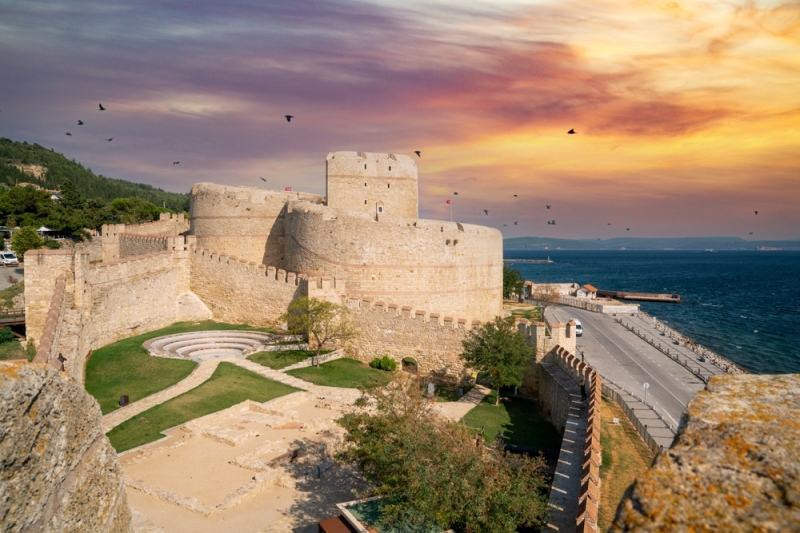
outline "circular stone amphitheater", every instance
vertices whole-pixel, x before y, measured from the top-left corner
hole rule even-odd
[[[168,335],[151,339],[143,343],[143,347],[153,356],[170,358],[189,359],[198,362],[213,360],[222,360],[236,358],[244,358],[253,353],[265,350],[270,345],[276,343],[276,335],[255,331],[212,330]]]

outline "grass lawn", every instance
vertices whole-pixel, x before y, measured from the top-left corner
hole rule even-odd
[[[372,368],[362,362],[347,358],[341,358],[321,365],[320,368],[313,367],[301,368],[286,372],[297,378],[305,380],[321,386],[356,388],[362,387],[385,386],[391,379],[392,373]]]
[[[543,321],[541,307],[535,307],[531,309],[516,309],[511,311],[512,316],[524,318],[530,320],[539,322]]]
[[[164,335],[184,332],[208,330],[246,330],[271,331],[263,328],[255,328],[245,325],[228,324],[209,321],[204,321],[197,323],[189,322],[177,323],[165,328],[122,340],[94,351],[86,366],[85,389],[97,399],[104,415],[119,408],[118,403],[120,396],[128,394],[131,402],[136,401],[169,387],[187,377],[197,365],[194,361],[163,358],[150,356],[141,344],[147,340]]]
[[[608,503],[600,506],[598,524],[601,530],[606,531],[613,522],[616,506],[629,486],[637,477],[648,469],[653,460],[653,456],[619,406],[603,397],[601,416],[602,423],[601,429],[602,463],[601,474],[601,501]],[[616,425],[611,422],[614,417],[619,418],[620,424]]]
[[[13,302],[13,298],[18,295],[24,293],[24,284],[25,283],[21,282],[10,286],[0,291],[0,307],[9,309],[14,307]]]
[[[162,431],[202,416],[222,410],[247,400],[263,402],[300,390],[263,377],[227,362],[221,362],[210,379],[194,389],[154,407],[136,416],[114,428],[107,434],[114,448],[119,452],[163,438]]]
[[[317,351],[309,350],[285,350],[281,351],[259,352],[246,357],[251,361],[273,369],[281,369],[303,361],[315,355]],[[330,353],[330,350],[322,350],[322,354]]]
[[[15,340],[0,344],[0,360],[8,360],[23,359],[27,360],[27,356],[24,349],[20,345],[19,341],[15,339]]]
[[[441,386],[436,386],[435,391],[435,402],[454,402],[459,400],[458,387],[448,388]],[[465,396],[473,387],[471,386],[463,386]],[[421,388],[423,394],[427,394],[427,384],[424,384]]]
[[[467,413],[463,420],[466,425],[472,428],[485,427],[484,438],[488,444],[494,444],[494,437],[501,428],[504,433],[506,443],[515,445],[546,449],[559,450],[561,443],[561,436],[553,425],[548,421],[535,402],[516,397],[511,397],[511,403],[501,403],[498,407],[494,406],[496,391],[493,391],[478,405]]]

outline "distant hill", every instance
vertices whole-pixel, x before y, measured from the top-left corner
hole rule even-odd
[[[94,174],[89,168],[85,168],[74,160],[70,161],[65,156],[36,144],[21,143],[5,138],[0,138],[0,185],[13,186],[18,183],[27,182],[34,183],[48,189],[59,190],[62,182],[67,179],[71,180],[79,191],[88,199],[97,199],[108,203],[116,198],[137,197],[148,201],[160,207],[164,206],[174,211],[188,211],[188,194],[173,193],[148,185],[110,178]]]
[[[738,237],[697,237],[675,238],[615,238],[603,240],[578,240],[532,237],[519,237],[515,238],[504,239],[504,250],[511,250],[617,250],[621,249],[632,250],[703,250],[710,249],[723,251],[732,250],[754,250],[760,247],[767,248],[779,248],[785,250],[800,250],[800,239],[796,240],[771,241],[767,240],[745,240]]]

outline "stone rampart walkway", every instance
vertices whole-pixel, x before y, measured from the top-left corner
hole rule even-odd
[[[485,396],[492,392],[489,388],[476,384],[470,391],[455,402],[434,403],[434,409],[439,412],[442,416],[451,420],[457,421],[463,418],[467,413],[481,402]]]
[[[169,400],[198,386],[209,379],[218,366],[219,361],[212,360],[201,363],[187,378],[168,388],[107,414],[103,418],[103,432],[106,433],[115,427],[133,417],[157,405]]]
[[[555,364],[543,363],[543,368],[570,394],[570,406],[560,452],[552,486],[548,505],[551,513],[551,520],[543,531],[576,531],[576,518],[582,481],[582,470],[583,448],[586,437],[587,415],[587,403],[581,401],[580,388],[569,376]]]

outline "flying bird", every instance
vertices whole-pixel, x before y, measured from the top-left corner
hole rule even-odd
[[[546,205],[546,208],[549,209],[551,208],[551,205]]]
[[[106,110],[106,109],[102,104],[101,102],[99,105],[99,110],[104,111],[102,110]]]
[[[421,157],[421,151],[414,151],[415,154],[419,157]]]
[[[755,215],[758,215],[758,211],[755,211]]]
[[[576,134],[575,130],[573,129],[571,129],[566,133],[571,134]]]
[[[260,178],[261,180],[265,182],[267,181],[265,178],[261,177]]]
[[[508,224],[503,224],[503,227],[508,227]]]
[[[518,225],[518,221],[516,221],[515,220],[514,225]]]
[[[753,232],[750,232],[749,235],[753,235]]]
[[[517,197],[518,197],[518,194],[515,194],[512,196]]]
[[[112,138],[104,139],[109,142],[113,141],[113,137]]]
[[[608,223],[606,224],[610,226],[611,224],[612,223]]]
[[[626,231],[630,231],[630,228],[626,228]]]
[[[69,132],[68,132],[64,135],[71,136],[73,135]]]
[[[285,117],[287,121],[287,122],[291,122],[291,119],[295,117],[291,115],[285,115]]]
[[[597,238],[597,240],[602,240],[599,238]]]
[[[487,217],[489,214],[488,210],[484,210],[484,211]]]
[[[83,121],[79,119],[78,121],[78,125],[84,125],[84,122]]]
[[[176,161],[172,163],[174,164],[172,165],[177,165],[181,162],[178,161]]]
[[[457,192],[452,193],[455,195],[456,195],[460,194]]]

